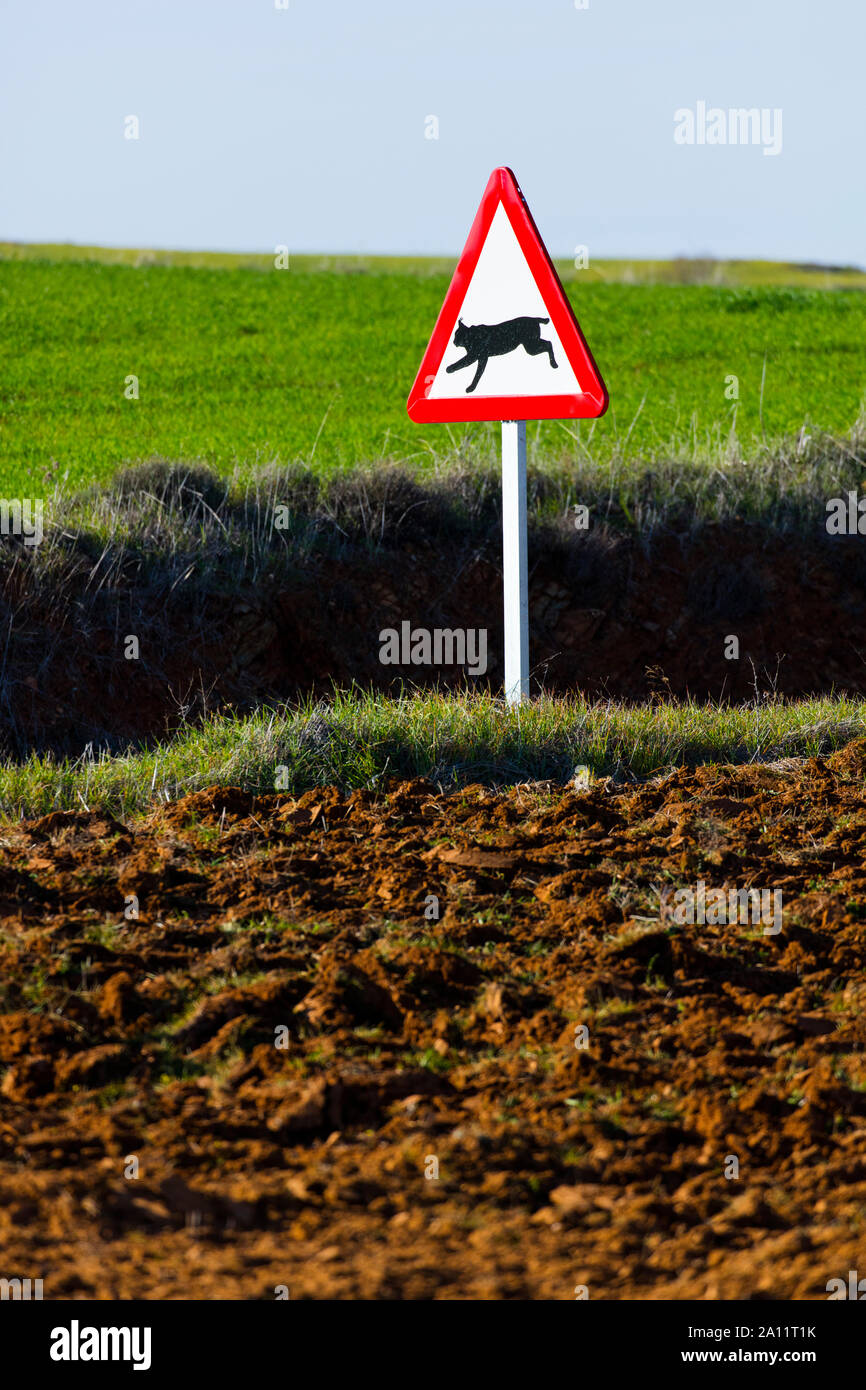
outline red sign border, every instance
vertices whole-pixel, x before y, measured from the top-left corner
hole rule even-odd
[[[605,413],[609,400],[607,389],[512,170],[504,165],[491,174],[462,254],[456,268],[406,405],[408,414],[415,423],[438,423],[512,419],[595,418]],[[578,381],[586,384],[583,394],[532,396],[509,396],[430,399],[426,394],[450,342],[458,316],[496,210],[502,203]]]

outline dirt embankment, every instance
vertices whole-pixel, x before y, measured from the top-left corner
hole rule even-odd
[[[475,787],[445,798],[421,781],[390,786],[381,796],[324,790],[293,800],[214,787],[127,827],[95,813],[56,813],[4,833],[0,857],[2,1008],[0,1026],[0,1242],[5,1277],[44,1278],[44,1297],[271,1298],[281,1285],[294,1297],[573,1297],[579,1285],[593,1298],[826,1298],[827,1281],[866,1267],[866,1030],[866,740],[808,764],[685,769],[639,789],[518,787],[500,795]],[[771,920],[681,923],[672,912],[671,891],[700,884],[782,893],[781,931],[765,931]]]
[[[87,744],[118,749],[130,740],[162,735],[181,720],[230,703],[241,709],[309,694],[329,695],[335,682],[395,691],[402,685],[502,688],[501,552],[498,537],[439,537],[433,542],[414,535],[383,550],[355,546],[328,556],[315,552],[258,581],[196,583],[195,566],[137,579],[121,566],[107,577],[88,560],[64,585],[30,592],[25,573],[14,572],[0,606],[5,645],[0,694],[0,731],[8,753],[21,757],[31,746],[75,755]],[[687,541],[670,534],[656,537],[647,551],[634,539],[602,529],[584,535],[548,527],[531,538],[530,625],[534,689],[642,700],[657,694],[740,701],[772,688],[790,697],[831,691],[866,693],[866,650],[861,639],[866,597],[860,538],[790,543],[746,526],[706,528]],[[414,628],[487,629],[487,674],[473,679],[460,666],[382,665],[380,634],[405,622]],[[738,657],[730,660],[731,636],[738,640]],[[137,655],[130,656],[129,637],[138,640]]]

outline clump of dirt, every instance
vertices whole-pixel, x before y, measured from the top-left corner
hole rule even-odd
[[[639,787],[523,785],[496,794],[477,785],[444,797],[425,781],[393,782],[377,794],[321,788],[295,799],[214,786],[125,826],[93,812],[57,813],[6,831],[0,845],[2,998],[0,1018],[0,1233],[6,1277],[43,1278],[45,1298],[273,1298],[281,1285],[294,1297],[573,1298],[582,1284],[593,1298],[825,1298],[827,1281],[864,1265],[863,1206],[866,1195],[866,740],[825,758],[762,766],[683,769]]]

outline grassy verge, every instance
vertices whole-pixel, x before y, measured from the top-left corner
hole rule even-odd
[[[500,472],[496,449],[484,440],[431,457],[429,468],[380,464],[324,477],[303,465],[266,467],[252,477],[242,470],[223,478],[202,464],[179,464],[156,459],[119,473],[111,484],[70,492],[56,484],[45,500],[43,544],[30,547],[8,543],[0,548],[0,573],[25,564],[29,583],[57,584],[70,566],[94,565],[102,589],[109,575],[155,566],[173,582],[193,564],[197,581],[219,574],[257,579],[290,560],[302,564],[315,549],[376,548],[459,535],[473,543],[500,543]],[[572,526],[574,505],[587,506],[589,532],[600,526],[639,536],[645,545],[661,527],[685,534],[707,524],[755,521],[770,531],[826,536],[827,500],[862,488],[866,455],[866,415],[861,415],[847,436],[834,437],[804,430],[744,457],[735,436],[643,459],[619,449],[603,460],[577,439],[569,457],[543,461],[535,450],[528,469],[528,510],[531,527]]]
[[[105,809],[122,818],[144,811],[151,805],[212,785],[236,785],[250,790],[299,792],[321,785],[374,788],[386,777],[426,777],[447,789],[475,782],[498,786],[547,779],[564,784],[582,767],[590,776],[645,777],[677,765],[757,761],[818,754],[866,734],[866,712],[861,701],[830,698],[787,703],[757,694],[752,706],[728,707],[686,702],[637,707],[581,700],[544,698],[513,710],[491,697],[409,694],[396,700],[356,691],[335,694],[334,700],[293,710],[260,710],[247,718],[225,713],[183,730],[162,745],[120,756],[84,756],[72,762],[39,757],[0,767],[0,810],[5,818],[43,814],[54,809]]]

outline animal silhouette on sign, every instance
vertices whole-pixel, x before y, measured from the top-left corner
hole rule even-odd
[[[453,339],[453,344],[465,351],[466,355],[446,368],[447,373],[451,373],[477,362],[477,368],[473,379],[466,389],[467,394],[475,391],[490,357],[504,355],[521,346],[533,357],[547,352],[551,367],[557,367],[551,343],[540,336],[540,325],[549,322],[549,318],[524,316],[505,321],[499,324],[468,326],[460,318]]]

